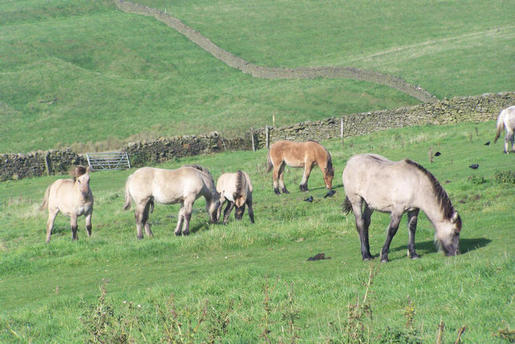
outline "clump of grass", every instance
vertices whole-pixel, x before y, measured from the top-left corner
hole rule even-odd
[[[505,183],[510,184],[515,184],[515,170],[499,170],[495,172],[494,178],[497,183],[501,184]]]
[[[487,183],[487,179],[485,177],[481,176],[469,176],[468,179],[472,184],[476,185],[480,185],[486,183]]]

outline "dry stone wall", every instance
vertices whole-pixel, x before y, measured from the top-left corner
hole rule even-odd
[[[175,158],[232,150],[250,150],[253,146],[258,149],[266,146],[266,133],[269,133],[269,142],[274,142],[280,139],[302,141],[310,139],[323,140],[340,136],[341,123],[343,119],[344,137],[369,134],[381,130],[408,126],[432,124],[436,125],[463,122],[477,122],[495,120],[502,109],[515,104],[515,91],[471,97],[458,97],[433,103],[428,103],[391,110],[386,110],[347,115],[342,118],[334,117],[319,121],[309,121],[279,128],[262,128],[244,133],[243,137],[225,138],[216,132],[205,135],[171,137],[148,141],[130,143],[121,149],[128,152],[131,161],[131,165],[135,167],[158,163]],[[54,150],[43,152],[42,151],[24,154],[0,154],[0,181],[45,175],[66,173],[72,165],[87,164],[85,157],[67,149],[62,151]]]

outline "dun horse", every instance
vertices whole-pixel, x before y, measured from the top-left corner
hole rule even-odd
[[[501,111],[498,117],[497,124],[497,130],[495,138],[493,143],[496,143],[504,126],[506,132],[505,135],[505,141],[504,152],[509,154],[509,142],[511,142],[511,151],[514,151],[515,147],[514,136],[515,138],[515,105]]]
[[[59,212],[69,217],[72,231],[72,240],[78,240],[77,227],[77,217],[83,215],[85,216],[86,229],[89,237],[90,236],[92,227],[91,220],[93,209],[93,196],[89,184],[90,177],[89,175],[90,169],[82,166],[78,166],[70,172],[74,179],[60,179],[51,184],[46,190],[43,201],[40,209],[48,208],[48,214],[46,242],[50,242],[51,233],[53,228],[55,219]]]
[[[135,204],[135,214],[138,240],[143,238],[142,230],[143,226],[148,237],[153,235],[148,222],[149,213],[153,211],[154,203],[169,204],[181,203],[175,234],[180,235],[188,235],[191,216],[195,200],[202,196],[206,199],[206,209],[213,223],[217,221],[217,213],[219,205],[219,195],[216,190],[213,178],[207,170],[199,166],[184,166],[175,170],[170,170],[146,167],[139,169],[128,177],[125,188],[125,211],[131,207],[131,198]]]
[[[234,207],[236,207],[235,213],[235,217],[238,221],[242,219],[245,209],[246,204],[248,207],[248,213],[251,223],[254,223],[254,215],[252,205],[252,190],[253,190],[250,178],[246,172],[240,170],[235,173],[223,173],[218,179],[216,188],[218,193],[220,194],[220,205],[217,218],[220,218],[222,208],[224,203],[227,201],[227,205],[224,212],[224,219],[223,223],[227,224],[231,212]]]
[[[271,145],[268,155],[268,167],[267,172],[273,169],[273,186],[275,194],[280,194],[279,187],[283,193],[288,193],[284,183],[284,170],[286,165],[297,168],[304,167],[304,172],[300,187],[301,191],[308,191],[308,180],[311,172],[314,165],[318,165],[322,171],[325,184],[328,190],[332,190],[332,180],[334,176],[334,170],[332,164],[331,154],[321,145],[317,142],[313,141],[301,142],[294,142],[283,140]]]
[[[386,240],[381,252],[381,261],[387,262],[390,243],[397,231],[403,213],[408,212],[408,225],[409,233],[408,256],[413,259],[418,258],[415,248],[415,235],[418,215],[421,208],[436,229],[435,238],[447,256],[453,256],[459,252],[459,236],[462,225],[460,217],[453,207],[447,194],[435,177],[423,167],[415,162],[408,159],[396,162],[391,161],[381,156],[373,154],[354,155],[347,163],[342,177],[346,195],[344,209],[347,213],[352,209],[355,216],[356,224],[361,243],[361,251],[363,260],[371,259],[368,231],[373,210],[390,213],[391,217]]]

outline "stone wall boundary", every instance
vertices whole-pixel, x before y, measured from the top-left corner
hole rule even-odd
[[[131,165],[135,167],[160,163],[168,160],[182,157],[236,150],[251,150],[266,148],[266,143],[284,139],[296,141],[315,140],[323,140],[341,137],[341,126],[343,121],[343,137],[364,135],[383,130],[410,126],[451,124],[463,122],[482,122],[496,119],[501,110],[515,104],[515,92],[502,92],[469,97],[459,97],[390,110],[384,110],[353,114],[316,121],[307,121],[288,126],[277,128],[268,126],[264,128],[250,129],[240,137],[224,137],[216,132],[203,135],[194,135],[170,137],[164,137],[151,141],[133,142],[120,149],[128,153],[131,161]],[[0,181],[67,173],[71,166],[79,164],[87,165],[86,157],[69,149],[40,151],[23,154],[12,153],[0,154]],[[496,129],[492,128],[492,135]],[[266,136],[269,132],[268,141]]]

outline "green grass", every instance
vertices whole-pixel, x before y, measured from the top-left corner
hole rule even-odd
[[[249,173],[254,186],[255,225],[251,225],[246,214],[242,222],[230,221],[228,225],[208,225],[202,199],[196,202],[192,222],[193,233],[188,237],[173,236],[178,206],[157,205],[151,217],[155,238],[136,241],[133,213],[122,211],[124,181],[132,171],[100,172],[93,174],[91,183],[95,198],[92,238],[86,238],[82,218],[78,242],[72,242],[67,219],[59,215],[50,245],[44,243],[45,213],[37,210],[46,186],[59,177],[45,177],[0,183],[0,342],[28,342],[41,343],[84,342],[89,337],[82,319],[90,315],[100,293],[99,286],[106,284],[108,304],[122,320],[138,319],[128,334],[138,342],[158,342],[163,334],[163,319],[157,310],[164,307],[171,294],[185,327],[209,301],[209,312],[221,313],[232,303],[233,308],[223,343],[260,342],[268,318],[269,337],[277,341],[288,336],[280,328],[287,326],[287,314],[294,314],[296,330],[301,343],[337,341],[343,334],[337,329],[346,321],[348,305],[363,296],[370,266],[377,270],[369,291],[372,319],[366,322],[376,339],[389,328],[405,330],[406,312],[411,303],[415,310],[414,325],[422,342],[434,343],[440,319],[445,322],[445,343],[454,342],[460,327],[468,327],[462,338],[466,343],[503,342],[497,335],[499,329],[514,328],[513,285],[514,279],[513,202],[515,191],[512,184],[501,184],[495,178],[497,171],[512,171],[514,156],[502,154],[502,144],[483,146],[492,138],[495,124],[488,123],[406,128],[346,139],[343,147],[337,139],[323,143],[332,152],[336,173],[334,184],[337,192],[333,198],[321,198],[325,193],[320,172],[316,171],[310,176],[310,193],[300,193],[297,188],[303,171],[289,168],[284,179],[292,194],[277,196],[273,194],[270,175],[265,172],[266,151],[224,153],[171,161],[160,167],[174,168],[185,163],[199,163],[209,168],[216,178],[223,172],[243,169]],[[353,154],[372,151],[396,160],[408,157],[421,163],[441,181],[462,217],[461,255],[449,258],[436,251],[433,241],[434,230],[423,214],[419,222],[416,243],[421,259],[412,262],[406,256],[407,233],[405,219],[392,243],[388,264],[362,262],[353,217],[343,215],[340,208],[345,194],[340,182],[345,161]],[[371,252],[377,254],[384,241],[388,215],[375,213],[371,225]],[[311,262],[305,259],[321,251],[333,259]],[[430,148],[443,154],[430,163],[427,155]],[[271,310],[267,314],[264,304],[267,293]],[[310,194],[316,199],[312,204],[302,201]],[[480,166],[476,171],[467,167],[476,162]],[[208,334],[202,326],[200,336]]]
[[[75,149],[92,150],[96,146],[116,148],[129,141],[166,136],[203,133],[215,130],[234,136],[249,128],[270,125],[275,113],[277,126],[359,112],[417,104],[417,100],[387,87],[349,80],[260,80],[229,68],[170,28],[152,18],[119,12],[111,1],[63,0],[5,1],[0,3],[0,152],[23,152],[73,145]],[[515,56],[511,14],[514,9],[510,1],[413,2],[277,1],[148,1],[140,0],[143,4],[167,10],[226,50],[259,65],[288,67],[309,66],[347,66],[371,69],[401,77],[441,97],[514,90],[513,60]]]
[[[158,0],[134,0],[151,7],[158,7],[179,18],[225,49],[247,60],[260,65],[288,67],[313,66],[349,66],[376,70],[401,77],[411,83],[418,85],[439,97],[463,96],[514,89],[513,61],[515,57],[515,33],[511,14],[515,11],[515,3],[507,1],[486,2],[481,0],[467,1],[366,1],[352,2],[341,0],[318,2],[305,0],[295,1],[220,1],[204,0],[182,1]]]
[[[1,2],[0,7],[0,118],[2,124],[0,131],[0,152],[23,152],[40,149],[48,149],[79,143],[88,143],[92,146],[99,141],[111,141],[114,145],[133,140],[152,137],[205,133],[215,129],[231,136],[251,127],[261,127],[272,122],[272,114],[276,115],[277,125],[289,124],[304,120],[322,119],[335,114],[351,113],[418,103],[415,99],[392,89],[374,84],[347,80],[260,80],[229,68],[173,30],[152,18],[126,14],[115,9],[110,1],[25,1],[21,11],[18,2]]]

